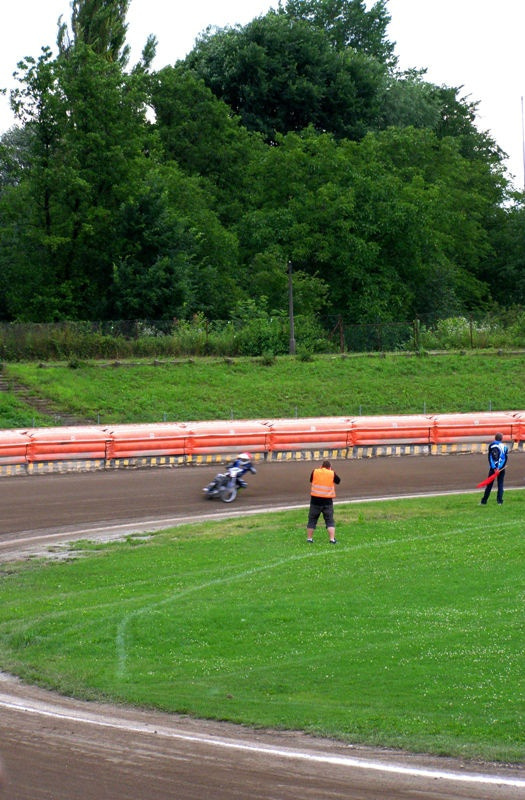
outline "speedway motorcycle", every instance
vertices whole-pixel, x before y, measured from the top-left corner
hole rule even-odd
[[[209,499],[218,498],[226,503],[230,503],[235,500],[239,489],[247,486],[246,482],[242,479],[242,475],[249,471],[256,475],[256,470],[249,460],[245,460],[239,464],[237,460],[229,465],[224,473],[220,473],[202,490]]]

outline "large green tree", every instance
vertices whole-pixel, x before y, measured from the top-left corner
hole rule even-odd
[[[253,210],[247,210],[238,229],[243,256],[254,265],[263,253],[275,251],[276,245],[293,260],[294,267],[329,284],[329,301],[332,312],[349,315],[361,322],[381,319],[406,319],[416,315],[444,315],[483,305],[490,296],[479,267],[491,250],[485,222],[493,203],[493,194],[486,190],[493,178],[489,164],[484,167],[463,157],[453,139],[440,140],[431,130],[391,129],[382,133],[368,134],[362,142],[337,141],[332,137],[309,132],[283,137],[277,147],[267,149],[264,159],[252,164],[254,185],[258,190]]]
[[[105,317],[111,312],[113,263],[120,253],[119,224],[120,209],[141,174],[149,168],[148,150],[149,130],[145,117],[146,102],[145,61],[129,76],[123,72],[126,49],[124,45],[126,2],[74,2],[72,28],[74,35],[69,37],[63,24],[58,28],[59,55],[54,58],[49,48],[44,48],[38,60],[28,57],[19,64],[19,88],[12,93],[13,108],[22,127],[27,145],[24,151],[26,169],[20,175],[20,182],[4,200],[1,218],[5,242],[18,243],[15,254],[13,243],[0,254],[11,280],[7,303],[11,315],[19,318],[46,319],[76,317]],[[148,59],[152,55],[150,41]]]
[[[350,48],[366,54],[382,63],[391,65],[395,64],[394,45],[387,39],[387,28],[391,18],[387,9],[387,0],[377,0],[368,10],[364,0],[287,0],[284,6],[280,5],[280,12],[291,20],[303,20],[325,32],[333,46],[340,51]]]
[[[214,206],[221,220],[229,225],[242,215],[246,200],[252,189],[248,176],[248,163],[265,147],[261,136],[247,131],[226,103],[218,99],[206,85],[190,71],[180,66],[166,67],[157,72],[151,79],[151,104],[155,112],[156,122],[155,126],[159,136],[162,162],[174,162],[188,174],[205,180]]]
[[[131,0],[72,0],[71,5],[72,10],[71,23],[72,38],[69,34],[65,23],[60,25],[58,40],[60,50],[66,50],[81,44],[89,46],[93,52],[111,61],[118,61],[124,68],[128,61],[130,49],[126,42],[127,25],[126,18]]]
[[[228,319],[237,302],[242,296],[238,281],[237,238],[225,229],[212,209],[213,202],[205,185],[197,178],[188,175],[172,163],[148,172],[133,196],[123,205],[119,233],[122,243],[120,254],[114,265],[115,308],[119,318],[137,318],[160,319],[187,318],[196,313],[203,313],[210,319]]]
[[[14,94],[13,105],[25,131],[30,132],[29,165],[18,188],[20,195],[27,194],[23,215],[26,223],[21,226],[19,204],[14,202],[4,210],[6,224],[19,232],[20,257],[26,266],[16,265],[17,276],[24,275],[25,296],[19,291],[11,313],[38,318],[79,316],[105,316],[110,309],[112,264],[119,251],[118,224],[119,209],[136,179],[148,165],[146,154],[148,132],[145,117],[145,95],[137,79],[124,80],[120,64],[97,53],[88,44],[77,43],[53,59],[46,49],[39,60],[27,59],[20,65],[21,88]]]
[[[185,61],[186,66],[196,72],[219,99],[224,100],[249,130],[261,132],[270,143],[278,133],[302,130],[310,125],[321,131],[329,131],[340,138],[360,139],[370,127],[375,126],[379,112],[379,100],[385,76],[385,67],[376,59],[362,51],[351,48],[336,50],[332,45],[327,32],[303,19],[291,19],[285,15],[271,11],[267,15],[254,20],[246,26],[205,33]]]
[[[515,194],[512,204],[504,206],[495,206],[492,210],[492,216],[486,228],[492,245],[490,252],[483,258],[480,267],[480,274],[491,288],[491,295],[499,308],[519,306],[525,307],[525,194]]]

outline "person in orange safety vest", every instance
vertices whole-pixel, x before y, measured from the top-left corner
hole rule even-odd
[[[336,495],[334,486],[340,483],[340,478],[332,468],[330,461],[325,460],[320,467],[313,470],[310,476],[311,490],[310,505],[307,526],[307,542],[312,543],[314,532],[319,518],[322,513],[324,519],[330,542],[336,544],[333,504],[333,499]]]

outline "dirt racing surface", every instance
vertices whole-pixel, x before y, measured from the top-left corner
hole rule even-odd
[[[141,710],[71,700],[22,683],[0,673],[0,759],[3,763],[3,798],[13,800],[281,800],[505,800],[525,799],[525,768],[512,768],[353,747],[296,733],[277,733]],[[240,515],[286,506],[305,506],[305,519],[312,462],[259,465],[257,475],[248,477],[249,486],[231,506],[204,498],[201,490],[219,469],[207,467],[1,478],[0,561],[43,552],[70,539],[118,536],[137,531],[152,530],[201,516]],[[411,456],[335,462],[334,467],[341,477],[337,502],[380,497],[473,490],[487,472],[485,455],[458,456]],[[525,453],[514,453],[509,464],[506,488],[525,486]],[[473,509],[479,502],[480,492],[473,492]],[[336,530],[340,541],[352,531]]]

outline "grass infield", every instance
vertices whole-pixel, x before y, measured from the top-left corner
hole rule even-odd
[[[338,544],[330,547],[325,530],[318,530],[313,546],[305,542],[306,510],[282,512],[220,522],[190,524],[146,537],[129,537],[124,543],[78,543],[67,558],[4,564],[0,572],[0,667],[42,685],[85,698],[100,698],[251,725],[305,731],[351,742],[515,763],[525,760],[523,713],[525,707],[524,620],[525,491],[508,492],[504,506],[477,507],[478,496],[464,495],[336,506]]]

